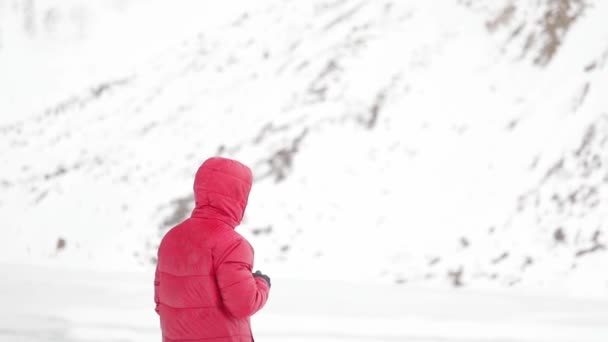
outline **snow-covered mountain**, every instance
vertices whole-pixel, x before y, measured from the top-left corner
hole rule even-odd
[[[608,26],[604,25],[608,4],[601,1],[554,0],[493,2],[448,0],[434,1],[276,1],[245,5],[224,25],[208,25],[141,63],[133,70],[95,82],[51,103],[40,103],[40,113],[0,126],[2,167],[0,171],[0,216],[5,225],[1,261],[113,268],[152,266],[158,241],[166,229],[190,214],[193,172],[206,157],[217,154],[237,158],[252,166],[256,179],[245,221],[238,230],[255,244],[257,265],[270,273],[299,278],[343,278],[445,286],[552,288],[575,293],[606,293],[608,278],[597,271],[608,259],[605,249],[607,227],[603,226],[607,157],[605,150],[608,102],[602,92],[608,85]]]

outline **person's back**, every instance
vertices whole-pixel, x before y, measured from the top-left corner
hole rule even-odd
[[[270,287],[269,277],[258,273],[252,274],[253,250],[250,244],[233,229],[242,221],[252,181],[251,171],[245,166],[235,161],[222,158],[210,158],[200,167],[196,175],[194,188],[196,207],[190,218],[170,230],[163,238],[158,250],[158,261],[155,279],[155,294],[156,310],[159,315],[164,342],[185,341],[226,342],[230,341],[249,342],[253,341],[249,317],[262,308],[266,302]]]

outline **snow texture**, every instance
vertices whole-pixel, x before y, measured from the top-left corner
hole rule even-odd
[[[49,37],[20,33],[8,10],[1,11],[2,44],[0,48],[0,206],[4,238],[0,242],[0,263],[122,270],[152,270],[158,242],[167,229],[187,216],[192,208],[192,177],[199,164],[212,154],[236,158],[252,166],[256,178],[244,224],[237,229],[255,245],[257,263],[268,274],[303,280],[364,281],[435,288],[466,287],[480,289],[511,288],[577,296],[606,297],[608,276],[600,271],[608,261],[606,215],[608,101],[602,90],[608,88],[608,26],[604,24],[608,9],[606,1],[398,1],[269,1],[229,2],[217,9],[217,2],[185,1],[179,5],[163,1],[100,2],[47,2],[56,13],[76,13]],[[20,2],[0,1],[3,10]]]
[[[267,307],[252,319],[253,331],[256,341],[320,341],[324,342],[353,341],[381,342],[386,341],[416,342],[604,342],[608,337],[608,301],[580,299],[542,295],[532,297],[512,294],[463,290],[428,290],[415,288],[404,291],[401,286],[330,281],[293,281],[274,278],[273,291]],[[12,275],[0,283],[0,342],[61,342],[118,341],[139,342],[160,340],[158,319],[153,309],[152,290],[149,274],[145,272],[99,272],[74,269],[17,265],[2,265],[0,272]]]

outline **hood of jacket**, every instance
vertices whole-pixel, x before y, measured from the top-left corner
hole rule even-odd
[[[195,176],[194,186],[195,208],[191,217],[197,217],[215,219],[222,221],[234,228],[240,224],[243,218],[252,184],[252,172],[247,166],[235,160],[219,157],[213,157],[205,161],[199,168]]]

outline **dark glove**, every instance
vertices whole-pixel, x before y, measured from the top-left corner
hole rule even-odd
[[[262,272],[258,270],[252,275],[255,277],[259,277],[264,279],[267,283],[270,288],[271,286],[271,282],[270,277],[262,273]]]

